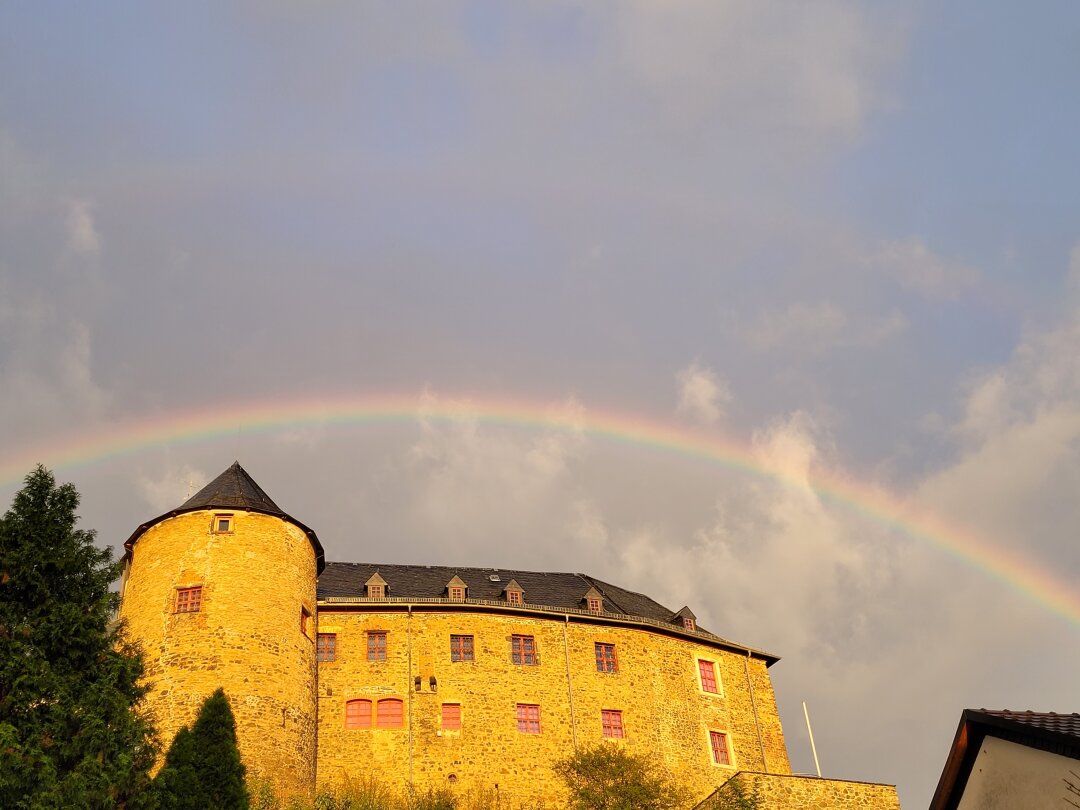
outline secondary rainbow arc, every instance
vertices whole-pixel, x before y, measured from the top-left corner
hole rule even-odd
[[[245,433],[309,427],[407,422],[421,418],[436,423],[470,418],[478,423],[533,430],[546,429],[573,430],[608,441],[651,448],[711,462],[761,478],[802,486],[804,482],[785,470],[767,466],[749,443],[640,415],[609,410],[567,408],[504,398],[437,400],[410,395],[337,395],[289,400],[235,402],[204,409],[159,414],[147,419],[119,423],[86,432],[74,433],[0,455],[0,485],[13,485],[39,461],[56,470],[80,467],[167,444],[200,442],[233,436],[239,426]],[[1080,590],[1021,554],[999,546],[903,498],[835,472],[816,471],[810,485],[823,498],[940,549],[1014,589],[1080,628]]]

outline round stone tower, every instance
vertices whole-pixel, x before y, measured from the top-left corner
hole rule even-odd
[[[311,796],[315,787],[317,706],[316,629],[316,581],[324,566],[323,549],[313,531],[281,510],[240,465],[236,463],[178,508],[139,526],[125,544],[127,565],[122,590],[121,617],[126,621],[130,638],[141,645],[151,690],[147,701],[163,745],[167,747],[181,726],[193,724],[202,703],[218,686],[223,687],[236,717],[240,753],[249,772],[271,779],[283,796]]]

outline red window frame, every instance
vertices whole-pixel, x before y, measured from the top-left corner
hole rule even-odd
[[[688,630],[696,630],[695,619],[688,617],[684,617],[683,622],[684,628]]]
[[[376,728],[399,728],[403,727],[403,700],[395,698],[385,698],[379,700],[377,704],[377,711]]]
[[[515,590],[511,590],[507,592],[507,603],[513,605],[519,605],[523,604],[523,592]]]
[[[699,659],[699,673],[702,691],[719,694],[719,691],[714,662],[702,659]]]
[[[461,730],[461,704],[457,703],[444,703],[442,706],[442,729],[447,730]]]
[[[355,699],[346,702],[345,728],[349,729],[366,728],[371,728],[372,712],[372,701],[367,699]]]
[[[474,635],[465,635],[451,634],[450,639],[450,644],[451,658],[452,662],[469,662],[474,661]]]
[[[449,597],[451,600],[462,601],[465,599],[465,588],[458,586],[451,586],[449,589]]]
[[[621,710],[602,710],[602,733],[605,738],[624,738],[624,730]]]
[[[201,602],[202,586],[192,586],[194,587],[178,588],[176,591],[175,613],[196,613],[201,611]]]
[[[387,633],[384,631],[369,631],[367,634],[367,661],[385,661],[387,653]]]
[[[591,612],[602,612],[602,600],[599,598],[590,597],[587,601],[588,610]]]
[[[336,633],[318,633],[316,641],[317,662],[334,662],[336,659]]]
[[[519,665],[536,665],[537,661],[535,640],[534,636],[513,634],[511,638],[511,655],[512,663]]]
[[[730,751],[728,747],[728,736],[725,732],[715,731],[710,731],[710,741],[714,763],[721,765],[732,765],[731,760]]]
[[[517,703],[517,729],[519,733],[532,734],[541,734],[540,717],[540,706],[537,704],[527,704]]]
[[[618,671],[618,667],[615,644],[611,643],[595,642],[595,648],[596,670],[599,672],[614,673]]]

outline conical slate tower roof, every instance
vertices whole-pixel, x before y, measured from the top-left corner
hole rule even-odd
[[[317,573],[321,574],[325,566],[324,551],[314,531],[282,510],[242,467],[237,461],[179,507],[139,526],[124,545],[129,554],[135,543],[144,532],[161,521],[178,515],[195,511],[219,508],[255,512],[275,516],[296,525],[308,536],[316,555]]]
[[[186,511],[218,507],[253,511],[280,516],[286,515],[241,466],[237,461],[183,504],[180,509]]]

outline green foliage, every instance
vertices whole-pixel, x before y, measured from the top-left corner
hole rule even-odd
[[[756,785],[744,786],[737,776],[731,779],[718,789],[707,801],[704,806],[708,810],[759,810],[762,806],[762,800]]]
[[[96,547],[92,531],[76,529],[79,495],[70,483],[58,487],[52,474],[41,466],[27,476],[9,511],[0,518],[0,807],[15,810],[146,808],[152,800],[148,775],[155,753],[152,729],[133,710],[147,691],[138,682],[143,673],[141,658],[110,623],[117,599],[108,589],[121,572],[110,551]]]
[[[223,690],[219,687],[204,703],[192,729],[182,728],[176,736],[167,754],[165,763],[154,782],[160,810],[249,810],[250,800],[244,777],[245,773],[237,745],[234,717]]]
[[[565,782],[569,793],[568,810],[670,810],[686,803],[687,795],[654,760],[629,754],[615,744],[601,744],[595,747],[582,749],[572,756],[557,763],[555,769]]]
[[[496,789],[481,786],[452,790],[448,787],[423,791],[409,791],[407,787],[396,789],[372,774],[347,780],[335,790],[322,790],[316,796],[313,804],[294,800],[286,805],[277,797],[272,782],[255,774],[247,782],[252,798],[251,810],[545,810],[545,804],[539,800],[518,803],[505,796],[501,797]]]

